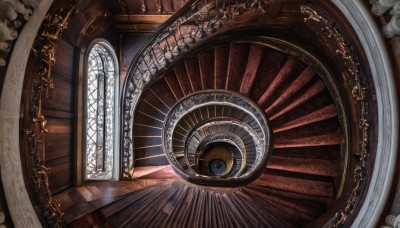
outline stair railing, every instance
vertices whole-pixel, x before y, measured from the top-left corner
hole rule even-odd
[[[133,163],[135,154],[132,148],[132,128],[134,109],[143,89],[152,81],[162,75],[177,59],[190,50],[200,42],[221,32],[228,24],[233,22],[238,17],[256,13],[265,13],[267,10],[267,4],[262,0],[240,0],[236,1],[226,0],[189,0],[181,9],[170,18],[147,40],[133,60],[128,71],[123,90],[122,99],[122,112],[121,116],[122,120],[123,137],[121,137],[122,163],[122,179],[129,180],[132,178],[134,167]]]

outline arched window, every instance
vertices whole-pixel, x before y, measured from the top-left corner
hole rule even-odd
[[[87,180],[94,179],[117,179],[118,153],[117,140],[118,120],[117,109],[118,85],[119,80],[118,73],[118,65],[116,56],[111,46],[105,40],[96,40],[90,47],[87,57],[86,90],[86,112],[85,157],[85,174],[84,178]]]

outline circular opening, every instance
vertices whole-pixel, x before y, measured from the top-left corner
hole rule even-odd
[[[226,168],[226,162],[225,164],[224,160],[218,158],[211,160],[211,161],[209,165],[209,169],[210,173],[215,175],[219,175],[225,172]]]
[[[217,142],[215,143],[211,143],[201,150],[199,154],[199,160],[198,165],[199,169],[199,173],[210,176],[223,176],[230,172],[234,165],[234,160],[233,151],[235,148],[234,146],[228,143],[222,142]]]
[[[178,174],[188,181],[204,185],[221,185],[225,184],[231,186],[236,185],[254,180],[264,168],[270,152],[271,131],[264,112],[256,103],[237,93],[223,90],[205,90],[185,97],[177,102],[168,113],[164,124],[162,137],[163,145],[168,160]]]

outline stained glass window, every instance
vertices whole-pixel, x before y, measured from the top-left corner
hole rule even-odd
[[[115,159],[116,129],[116,100],[117,88],[116,83],[118,83],[116,58],[114,53],[109,45],[103,42],[98,42],[90,48],[87,61],[86,102],[86,165],[85,169],[86,174],[85,179],[113,179]]]

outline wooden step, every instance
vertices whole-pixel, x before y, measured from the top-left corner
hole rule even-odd
[[[203,84],[202,79],[200,73],[199,64],[199,60],[197,57],[193,57],[186,60],[185,61],[185,65],[188,78],[191,83],[192,88],[193,92],[200,91],[204,88],[202,86]]]
[[[329,198],[334,196],[334,189],[331,182],[325,182],[328,180],[332,181],[332,180],[313,175],[309,175],[301,174],[290,172],[285,172],[281,170],[267,170],[267,172],[259,177],[258,179],[253,182],[256,186],[276,189],[288,192],[292,192],[297,193],[313,196],[327,197]]]
[[[150,203],[167,190],[167,186],[157,186],[155,190],[154,194],[150,194],[140,195],[141,197],[137,197],[135,201],[130,201],[130,203],[126,206],[125,206],[123,210],[115,211],[111,216],[107,216],[107,222],[111,224],[116,227],[120,227],[123,226],[133,218],[144,208]],[[110,208],[114,205],[109,205]]]
[[[230,50],[229,46],[221,46],[223,47],[218,47],[214,48],[214,74],[214,78],[209,77],[205,80],[213,80],[214,82],[214,89],[224,89],[225,87],[228,68],[229,60],[229,56]]]
[[[253,87],[254,82],[258,72],[259,67],[262,61],[263,55],[263,51],[260,47],[252,45],[250,49],[247,62],[246,69],[242,78],[241,84],[240,87],[240,93],[247,96],[249,95],[251,90]]]
[[[255,184],[250,184],[244,187],[245,190],[249,188],[266,195],[270,195],[272,196],[274,195],[279,196],[285,198],[301,200],[305,200],[313,202],[317,202],[321,204],[326,206],[330,204],[333,200],[333,199],[329,197],[319,196],[315,196],[299,193],[277,189],[272,188],[263,186],[258,186]]]
[[[250,92],[249,97],[256,101],[262,96],[281,69],[285,63],[287,59],[287,55],[283,54],[271,49],[264,49],[263,52],[263,61],[261,61],[256,78],[255,79],[253,88]]]
[[[210,49],[210,50],[198,53],[198,57],[200,74],[201,78],[202,88],[203,90],[208,89],[214,89],[214,67],[214,61],[215,63],[214,56],[214,49]]]
[[[289,104],[288,104],[280,110],[275,113],[267,112],[267,116],[270,116],[270,120],[273,120],[283,115],[292,110],[294,110],[303,104],[309,101],[314,97],[321,93],[325,88],[325,84],[320,80],[318,80],[312,84],[306,91],[301,94],[300,94]]]
[[[327,160],[338,160],[339,156],[340,146],[338,145],[332,145],[334,146],[315,147],[311,147],[279,148],[275,148],[273,151],[273,155],[281,157],[300,158],[316,159]]]
[[[309,137],[293,139],[278,139],[275,141],[274,148],[285,148],[304,147],[313,147],[326,146],[339,145],[342,143],[342,139],[340,134],[338,133],[332,133],[328,134]]]
[[[341,131],[340,124],[337,118],[331,118],[329,119],[316,122],[315,122],[295,128],[284,131],[274,133],[274,139],[277,141],[288,139],[304,138],[321,135],[322,134],[337,133],[342,134]]]
[[[123,210],[134,202],[148,194],[157,189],[157,187],[149,187],[132,193],[128,196],[108,206],[101,209],[101,213],[106,217],[109,217],[117,213],[122,210]]]
[[[175,73],[176,78],[180,88],[183,93],[184,96],[194,92],[194,87],[193,83],[188,75],[188,73],[186,69],[185,64],[177,64],[179,65],[175,65],[173,69]]]
[[[331,104],[323,108],[317,110],[311,113],[291,121],[289,121],[280,126],[273,129],[273,132],[276,133],[292,129],[303,126],[321,121],[326,120],[333,118],[337,116],[336,108],[334,104]]]
[[[173,186],[169,187],[168,188],[160,194],[151,199],[148,203],[141,208],[137,209],[138,213],[134,213],[130,218],[130,219],[124,222],[123,226],[128,227],[147,227],[153,222],[161,221],[159,220],[167,215],[162,211],[165,206],[167,202],[174,199],[174,194],[178,194],[183,190],[180,188],[176,188]]]
[[[183,91],[179,82],[174,72],[169,72],[165,74],[163,78],[164,78],[164,82],[168,85],[169,90],[172,94],[174,98],[176,101],[179,100],[185,96],[185,91]],[[158,93],[157,92],[158,96],[163,96],[162,94]]]
[[[240,86],[240,82],[241,82],[246,69],[245,67],[245,63],[248,62],[249,45],[237,44],[231,44],[230,47],[229,54],[229,58],[228,69],[226,77],[226,82],[224,86],[225,89],[233,91],[239,91]]]
[[[314,220],[320,213],[320,212],[325,210],[325,206],[322,204],[317,202],[306,200],[293,199],[271,194],[266,194],[262,192],[257,191],[253,188],[246,188],[244,189],[244,193],[253,199],[253,200],[262,204],[268,204],[276,207],[280,209],[286,218],[286,219],[291,220],[295,223],[301,225],[305,225],[309,221]]]
[[[282,93],[281,94],[272,104],[267,107],[266,112],[270,112],[275,109],[281,106],[295,95],[313,79],[315,74],[314,70],[310,67],[306,67],[302,72]]]
[[[338,161],[334,160],[322,160],[318,159],[298,158],[271,156],[267,166],[268,168],[278,170],[283,170],[293,172],[301,173],[318,175],[325,176],[337,176],[338,172],[338,164],[337,166]]]
[[[257,103],[261,106],[265,107],[264,106],[272,102],[274,97],[277,97],[277,93],[282,91],[284,88],[286,84],[291,83],[296,72],[294,69],[300,68],[300,62],[295,59],[291,57],[289,57],[285,64],[283,66],[263,94],[258,100]]]

